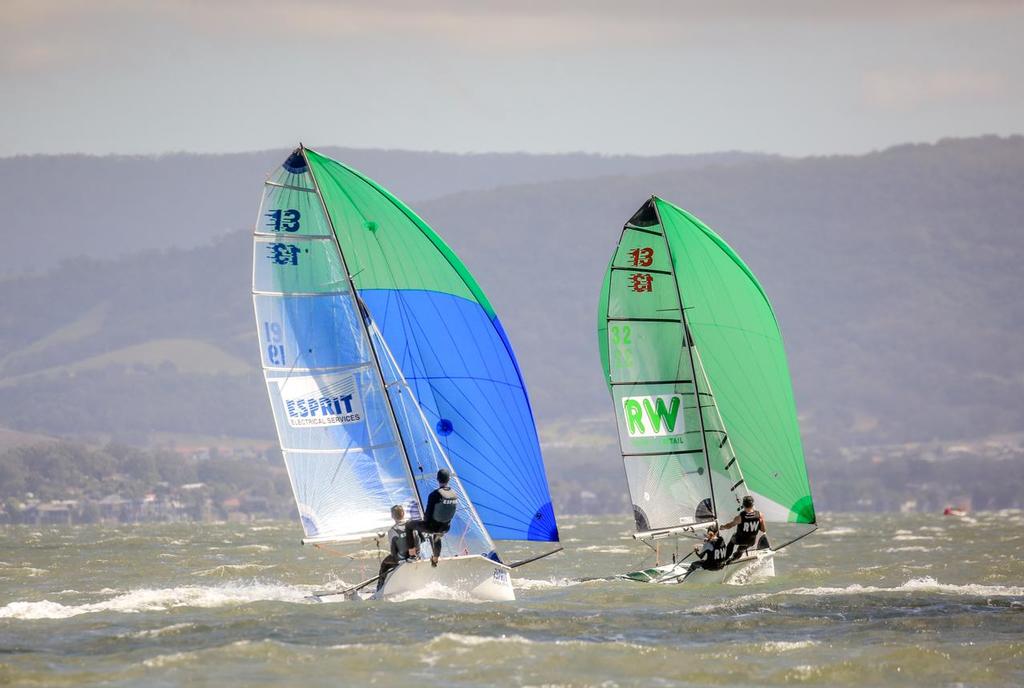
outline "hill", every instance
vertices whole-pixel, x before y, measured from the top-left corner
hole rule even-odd
[[[142,250],[203,245],[233,230],[252,228],[263,178],[289,153],[283,149],[250,153],[217,155],[180,153],[157,156],[127,156],[43,155],[0,158],[0,207],[5,208],[5,225],[13,231],[46,239],[28,259],[0,261],[0,278],[52,269],[63,260],[81,256],[103,259],[128,255]],[[581,154],[549,155],[509,154],[458,154],[354,149],[327,147],[321,151],[383,181],[392,191],[411,202],[462,191],[494,188],[505,185],[658,170],[698,168],[711,163],[731,164],[769,157],[745,152],[648,157]]]
[[[519,356],[553,469],[609,471],[609,480],[620,480],[608,396],[601,382],[595,342],[596,297],[601,275],[622,223],[654,192],[691,210],[726,237],[759,276],[782,322],[813,479],[842,447],[981,437],[1024,428],[1024,349],[1018,346],[1024,321],[1019,264],[1024,254],[1024,137],[990,137],[893,148],[866,156],[710,161],[702,167],[604,176],[470,190],[412,204],[461,255],[492,300]],[[135,225],[142,246],[162,243],[160,250],[69,259],[42,274],[7,281],[0,293],[0,424],[23,431],[62,435],[101,431],[131,442],[157,432],[272,438],[273,429],[259,373],[249,293],[250,243],[246,231],[217,232],[249,222],[258,196],[260,164],[241,202],[220,208],[222,224],[197,219],[193,238],[168,230],[162,221]],[[217,185],[195,186],[196,162],[160,190],[210,209],[224,198]],[[108,238],[92,224],[85,233],[102,248]],[[68,231],[64,225],[40,230],[46,236]],[[158,205],[160,199],[143,196],[136,201]],[[133,175],[128,162],[117,176]]]

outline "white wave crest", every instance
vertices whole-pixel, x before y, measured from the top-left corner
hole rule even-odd
[[[928,577],[914,578],[900,585],[890,588],[854,584],[844,588],[830,587],[806,588],[799,588],[783,591],[780,594],[822,596],[839,595],[853,595],[869,593],[882,593],[916,591],[935,592],[967,596],[994,597],[1011,597],[1024,596],[1024,587],[1018,586],[1007,586],[972,584],[953,584],[941,583],[929,576]]]
[[[526,590],[568,587],[576,585],[580,582],[578,581],[565,578],[541,579],[533,579],[517,578],[513,577],[512,581],[514,589]]]
[[[903,584],[892,587],[867,586],[855,584],[844,587],[804,587],[774,592],[753,593],[736,599],[692,607],[680,612],[687,614],[732,613],[785,595],[814,596],[824,597],[886,593],[915,592],[929,592],[970,597],[1024,597],[1024,587],[974,584],[954,584],[940,583],[931,577],[911,578]],[[772,611],[766,607],[764,611]]]
[[[446,632],[429,641],[428,645],[433,644],[448,642],[471,647],[494,643],[509,644],[534,644],[534,642],[522,636],[516,635],[483,636]]]
[[[577,548],[577,551],[588,551],[612,554],[629,554],[634,552],[635,550],[623,547],[606,546],[598,545],[593,545]]]
[[[179,623],[164,627],[139,631],[120,636],[139,639],[144,638],[154,638],[174,634],[191,629],[196,628],[196,624],[192,623]]]
[[[428,648],[440,644],[454,644],[470,648],[493,644],[516,645],[538,645],[538,641],[531,640],[523,636],[514,634],[510,635],[486,636],[447,632],[439,635],[427,642],[424,647]],[[599,644],[621,649],[638,650],[646,652],[650,651],[650,646],[619,640],[607,643],[600,643],[595,641],[572,639],[558,639],[553,641],[544,641],[542,645],[553,645],[567,647],[592,647]]]
[[[235,573],[243,571],[261,571],[276,568],[276,565],[268,565],[262,564],[250,563],[248,564],[226,564],[217,566],[210,569],[201,570],[193,572],[192,575],[197,576],[223,576],[233,572]]]
[[[78,605],[67,605],[47,600],[35,602],[19,601],[10,603],[0,608],[0,618],[28,619],[62,619],[89,613],[104,612],[138,613],[148,611],[158,611],[179,607],[194,607],[205,608],[236,605],[268,601],[304,602],[310,591],[305,587],[265,584],[206,586],[186,586],[162,589],[141,589],[121,594],[105,601]]]
[[[768,641],[761,644],[762,649],[767,652],[786,652],[820,645],[820,642],[812,640],[803,640],[801,641]]]

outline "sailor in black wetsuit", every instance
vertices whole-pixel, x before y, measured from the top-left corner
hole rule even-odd
[[[381,563],[377,585],[378,591],[383,586],[387,575],[392,570],[397,567],[400,562],[408,558],[409,554],[405,534],[405,513],[403,505],[394,505],[391,509],[391,515],[395,523],[388,531],[386,537],[389,544],[389,554],[385,556]]]
[[[695,545],[694,549],[701,561],[692,562],[687,573],[699,568],[710,570],[719,570],[726,564],[726,543],[719,533],[719,528],[715,523],[708,527],[705,541],[700,545]]]
[[[754,509],[754,498],[747,494],[742,501],[743,509],[728,523],[722,525],[723,530],[737,526],[737,530],[729,542],[727,554],[728,559],[739,559],[758,539],[758,533],[766,533],[762,538],[762,543],[758,543],[758,549],[767,548],[766,527],[763,515]]]
[[[448,486],[450,474],[447,469],[442,468],[437,473],[438,488],[429,494],[423,519],[410,521],[406,525],[406,540],[410,558],[418,556],[418,547],[417,536],[430,538],[432,545],[431,565],[436,567],[441,551],[441,537],[449,530],[451,522],[457,510],[458,498],[456,492]]]

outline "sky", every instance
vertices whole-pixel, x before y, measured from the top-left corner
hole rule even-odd
[[[732,1],[482,0],[351,2],[344,0],[1,0],[0,7],[0,156],[40,153],[145,154],[177,151],[230,152],[306,145],[467,152],[585,152],[646,155],[739,150],[798,155],[866,152],[905,142],[925,142],[947,137],[1024,132],[1024,2],[989,0]]]

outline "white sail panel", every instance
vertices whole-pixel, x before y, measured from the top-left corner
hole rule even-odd
[[[368,363],[370,354],[349,294],[277,296],[257,294],[254,298],[259,336],[264,367],[270,369],[283,369],[287,371],[318,370],[346,367]]]
[[[326,219],[306,163],[301,153],[294,153],[270,177],[265,184],[263,198],[255,228],[255,233],[279,236],[331,236],[330,226]]]
[[[267,184],[253,243],[253,293],[263,367],[275,423],[306,538],[322,540],[341,540],[371,536],[391,525],[390,507],[401,503],[412,517],[419,515],[419,500],[363,323],[354,302],[345,267],[301,154],[292,155]]]
[[[343,266],[333,239],[326,237],[322,238],[280,237],[255,237],[254,262],[254,290],[261,293],[347,293],[348,287]],[[301,270],[286,269],[297,267],[301,261],[305,267]]]
[[[401,471],[396,475],[389,475],[381,470],[381,465],[398,465],[403,460],[397,445],[389,448],[377,448],[370,454],[355,448],[339,451],[310,452],[285,451],[284,455],[304,532],[309,537],[332,540],[341,540],[387,530],[393,523],[388,512],[391,504],[403,504],[412,514],[419,508],[410,490],[405,472]]]

